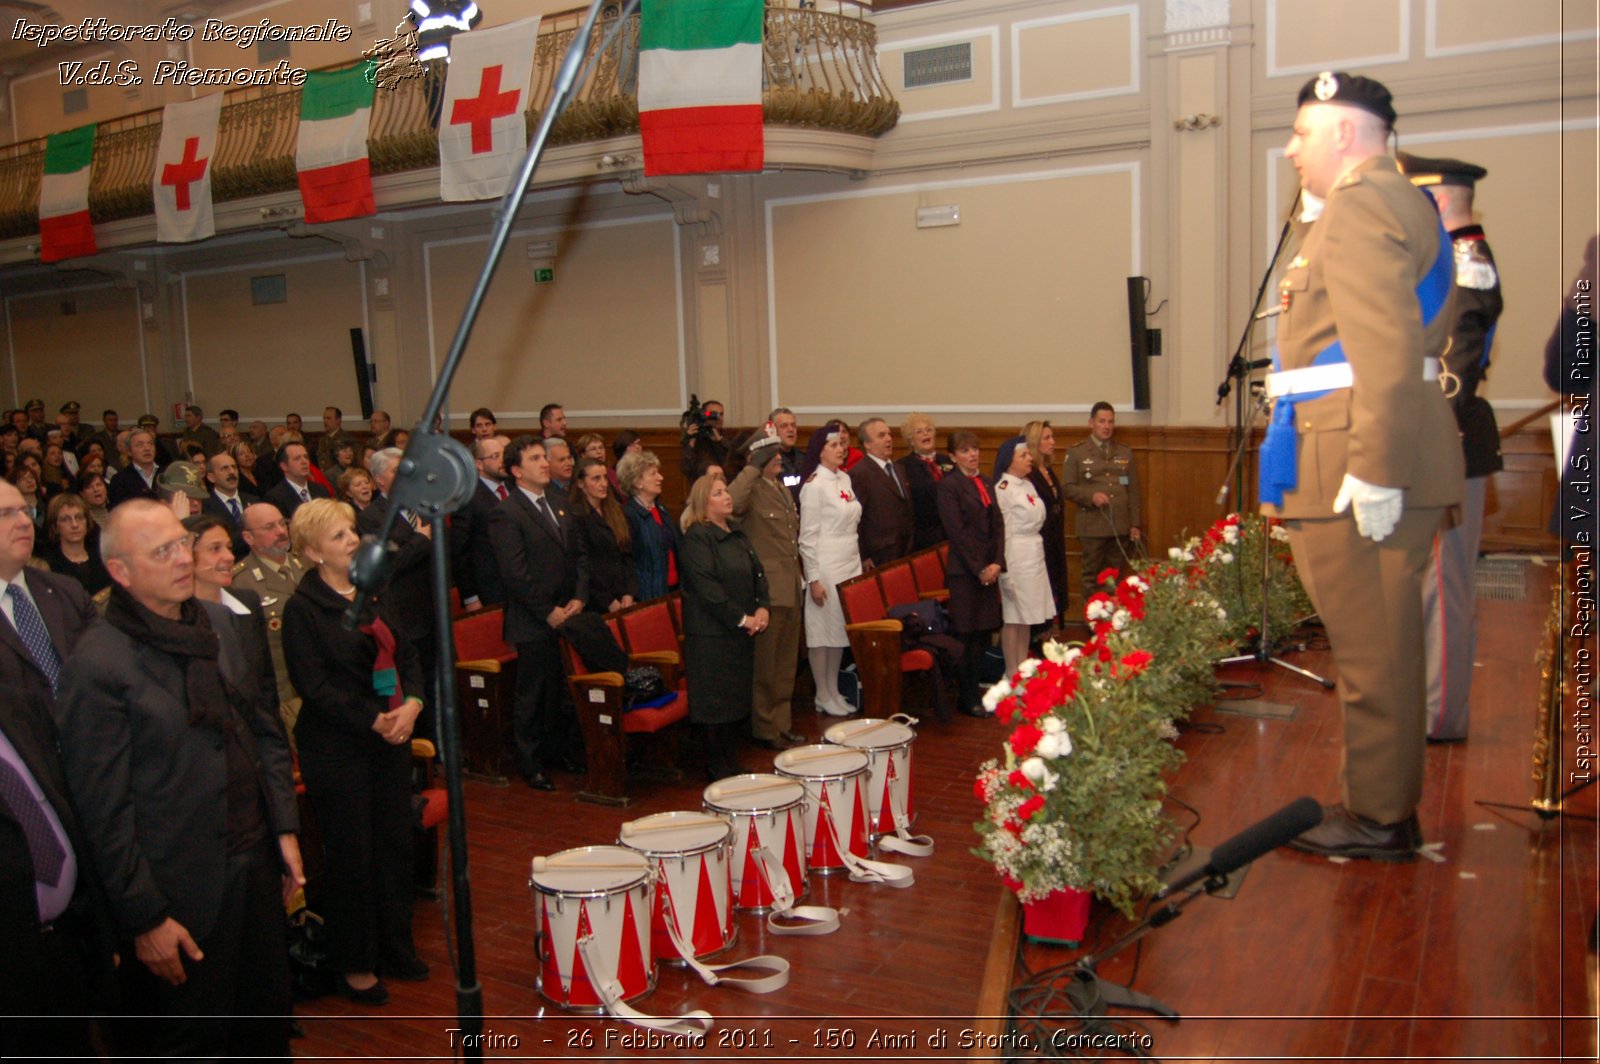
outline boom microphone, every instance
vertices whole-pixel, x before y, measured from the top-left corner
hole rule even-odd
[[[1216,846],[1205,865],[1186,874],[1178,880],[1162,888],[1155,897],[1162,898],[1209,878],[1226,876],[1259,857],[1287,843],[1311,828],[1318,826],[1323,820],[1323,807],[1311,797],[1302,797]]]

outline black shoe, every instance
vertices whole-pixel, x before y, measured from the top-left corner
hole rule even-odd
[[[798,733],[791,731],[784,731],[779,733],[779,738],[784,741],[794,746],[805,745],[810,741],[804,736]]]
[[[1388,863],[1402,863],[1414,860],[1421,841],[1420,825],[1415,814],[1395,824],[1383,825],[1351,813],[1340,804],[1326,808],[1323,823],[1287,843],[1291,849],[1331,857],[1361,858]]]
[[[538,790],[547,792],[556,790],[554,783],[541,771],[530,774],[525,774],[523,778],[529,787]]]
[[[381,977],[411,982],[420,982],[429,979],[430,967],[413,953],[408,957],[393,963],[380,964],[378,973]]]
[[[788,749],[790,745],[784,738],[763,738],[757,737],[752,740],[754,745],[763,749],[778,752]]]
[[[1447,745],[1463,743],[1467,738],[1466,734],[1457,736],[1428,736],[1425,742],[1429,745]]]
[[[989,718],[994,716],[980,705],[976,705],[969,707],[965,707],[960,711],[965,715],[976,718]]]
[[[389,994],[381,980],[366,989],[355,989],[344,977],[338,977],[336,981],[336,988],[340,994],[349,1000],[358,1004],[374,1006],[385,1005],[389,1000]]]

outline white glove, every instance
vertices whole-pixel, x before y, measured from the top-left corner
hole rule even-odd
[[[1342,513],[1353,505],[1358,531],[1376,542],[1382,541],[1394,530],[1402,514],[1403,502],[1403,489],[1370,484],[1346,472],[1333,504],[1333,513]]]

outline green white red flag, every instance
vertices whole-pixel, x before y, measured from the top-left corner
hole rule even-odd
[[[88,200],[93,148],[97,126],[90,124],[70,131],[51,135],[47,141],[39,200],[40,233],[41,237],[40,258],[45,263],[93,254],[98,250],[90,218]]]
[[[376,65],[368,61],[342,71],[308,73],[303,87],[296,155],[297,177],[307,223],[321,223],[375,214],[367,139],[374,96],[374,82],[369,78]]]
[[[762,58],[763,0],[642,0],[639,85],[640,122],[646,175],[762,170],[764,162],[764,131],[762,111]]]

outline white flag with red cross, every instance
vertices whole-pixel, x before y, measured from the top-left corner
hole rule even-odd
[[[216,151],[218,125],[224,94],[218,92],[190,101],[168,105],[163,109],[162,130],[152,183],[157,223],[157,239],[161,242],[189,242],[207,239],[215,234],[212,195],[212,174]]]
[[[538,16],[489,29],[457,34],[451,41],[450,64],[438,127],[442,201],[488,200],[502,196],[525,156],[527,136],[524,113],[530,109],[529,92],[539,20]]]

